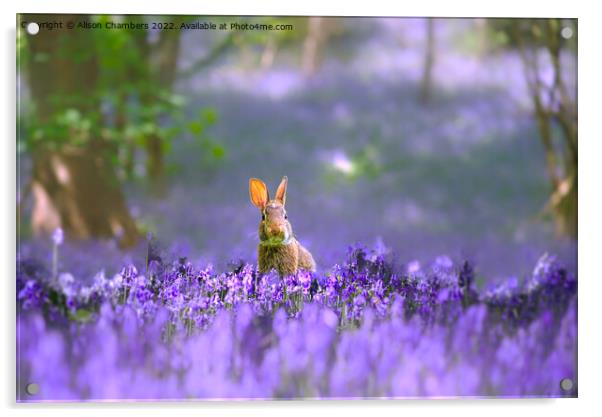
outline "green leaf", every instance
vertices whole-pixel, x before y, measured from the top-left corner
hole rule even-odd
[[[172,94],[169,98],[169,100],[168,100],[170,104],[177,107],[181,107],[185,105],[186,103],[186,99],[184,96],[176,94]]]
[[[212,125],[216,123],[218,118],[218,116],[216,110],[210,107],[205,108],[201,110],[201,115],[208,125]]]
[[[76,109],[67,109],[64,114],[61,121],[67,125],[71,124],[75,124],[80,121],[81,117],[80,112]]]
[[[193,121],[189,123],[188,127],[192,134],[199,136],[203,133],[204,128],[201,122],[197,121]]]
[[[220,145],[214,145],[212,148],[212,155],[217,159],[223,159],[226,155],[226,150],[224,146]]]

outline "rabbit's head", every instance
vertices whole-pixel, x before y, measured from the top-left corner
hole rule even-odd
[[[249,189],[251,201],[261,212],[261,219],[259,227],[259,236],[262,243],[270,245],[276,245],[287,244],[291,242],[293,238],[292,228],[289,222],[285,207],[287,183],[286,175],[278,186],[274,200],[270,200],[268,190],[266,184],[261,180],[254,178],[249,179]]]

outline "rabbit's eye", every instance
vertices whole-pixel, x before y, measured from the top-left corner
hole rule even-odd
[[[262,221],[265,221],[266,218],[265,213],[262,213]]]
[[[288,215],[286,213],[284,216],[285,219],[288,219]]]

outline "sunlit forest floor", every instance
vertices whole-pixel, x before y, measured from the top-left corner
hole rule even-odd
[[[200,143],[185,135],[176,139],[168,156],[168,194],[163,198],[152,197],[143,179],[125,184],[131,212],[173,253],[200,262],[213,262],[219,267],[239,258],[254,263],[259,215],[248,199],[248,177],[260,177],[273,189],[284,174],[289,178],[287,209],[297,238],[314,253],[319,268],[328,268],[343,258],[348,245],[359,242],[396,255],[401,262],[427,262],[444,253],[455,260],[469,258],[477,265],[477,276],[491,280],[511,276],[527,276],[543,252],[555,253],[570,269],[576,269],[576,242],[555,236],[551,219],[540,216],[549,195],[549,185],[545,175],[544,158],[517,54],[506,53],[478,54],[464,51],[461,24],[452,22],[438,26],[431,100],[422,104],[419,99],[424,57],[422,34],[411,26],[422,22],[358,19],[356,38],[331,45],[319,70],[309,77],[299,70],[297,51],[279,51],[274,64],[266,70],[247,63],[244,55],[229,55],[216,65],[178,82],[176,90],[188,100],[187,112],[194,114],[206,106],[215,109],[219,119],[210,134],[226,151],[223,159],[212,161]],[[66,244],[76,256],[60,259],[66,271],[71,263],[85,264],[91,275],[95,268],[120,268],[121,262],[106,262],[109,256],[120,257],[116,249],[106,248],[107,258],[90,249],[92,244]],[[205,52],[198,31],[184,34],[180,67],[185,68]],[[50,247],[50,243],[40,242],[24,247],[24,255],[31,251]],[[145,256],[142,247],[129,257]],[[575,73],[574,63],[567,62],[568,73]]]

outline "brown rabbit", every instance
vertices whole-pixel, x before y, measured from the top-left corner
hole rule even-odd
[[[254,178],[249,179],[249,190],[252,203],[261,210],[262,217],[259,228],[258,264],[260,273],[265,273],[275,268],[281,276],[294,274],[300,269],[315,271],[315,262],[311,254],[295,238],[285,210],[285,206],[287,183],[286,175],[282,180],[276,192],[275,199],[270,200],[266,184],[261,180]]]

